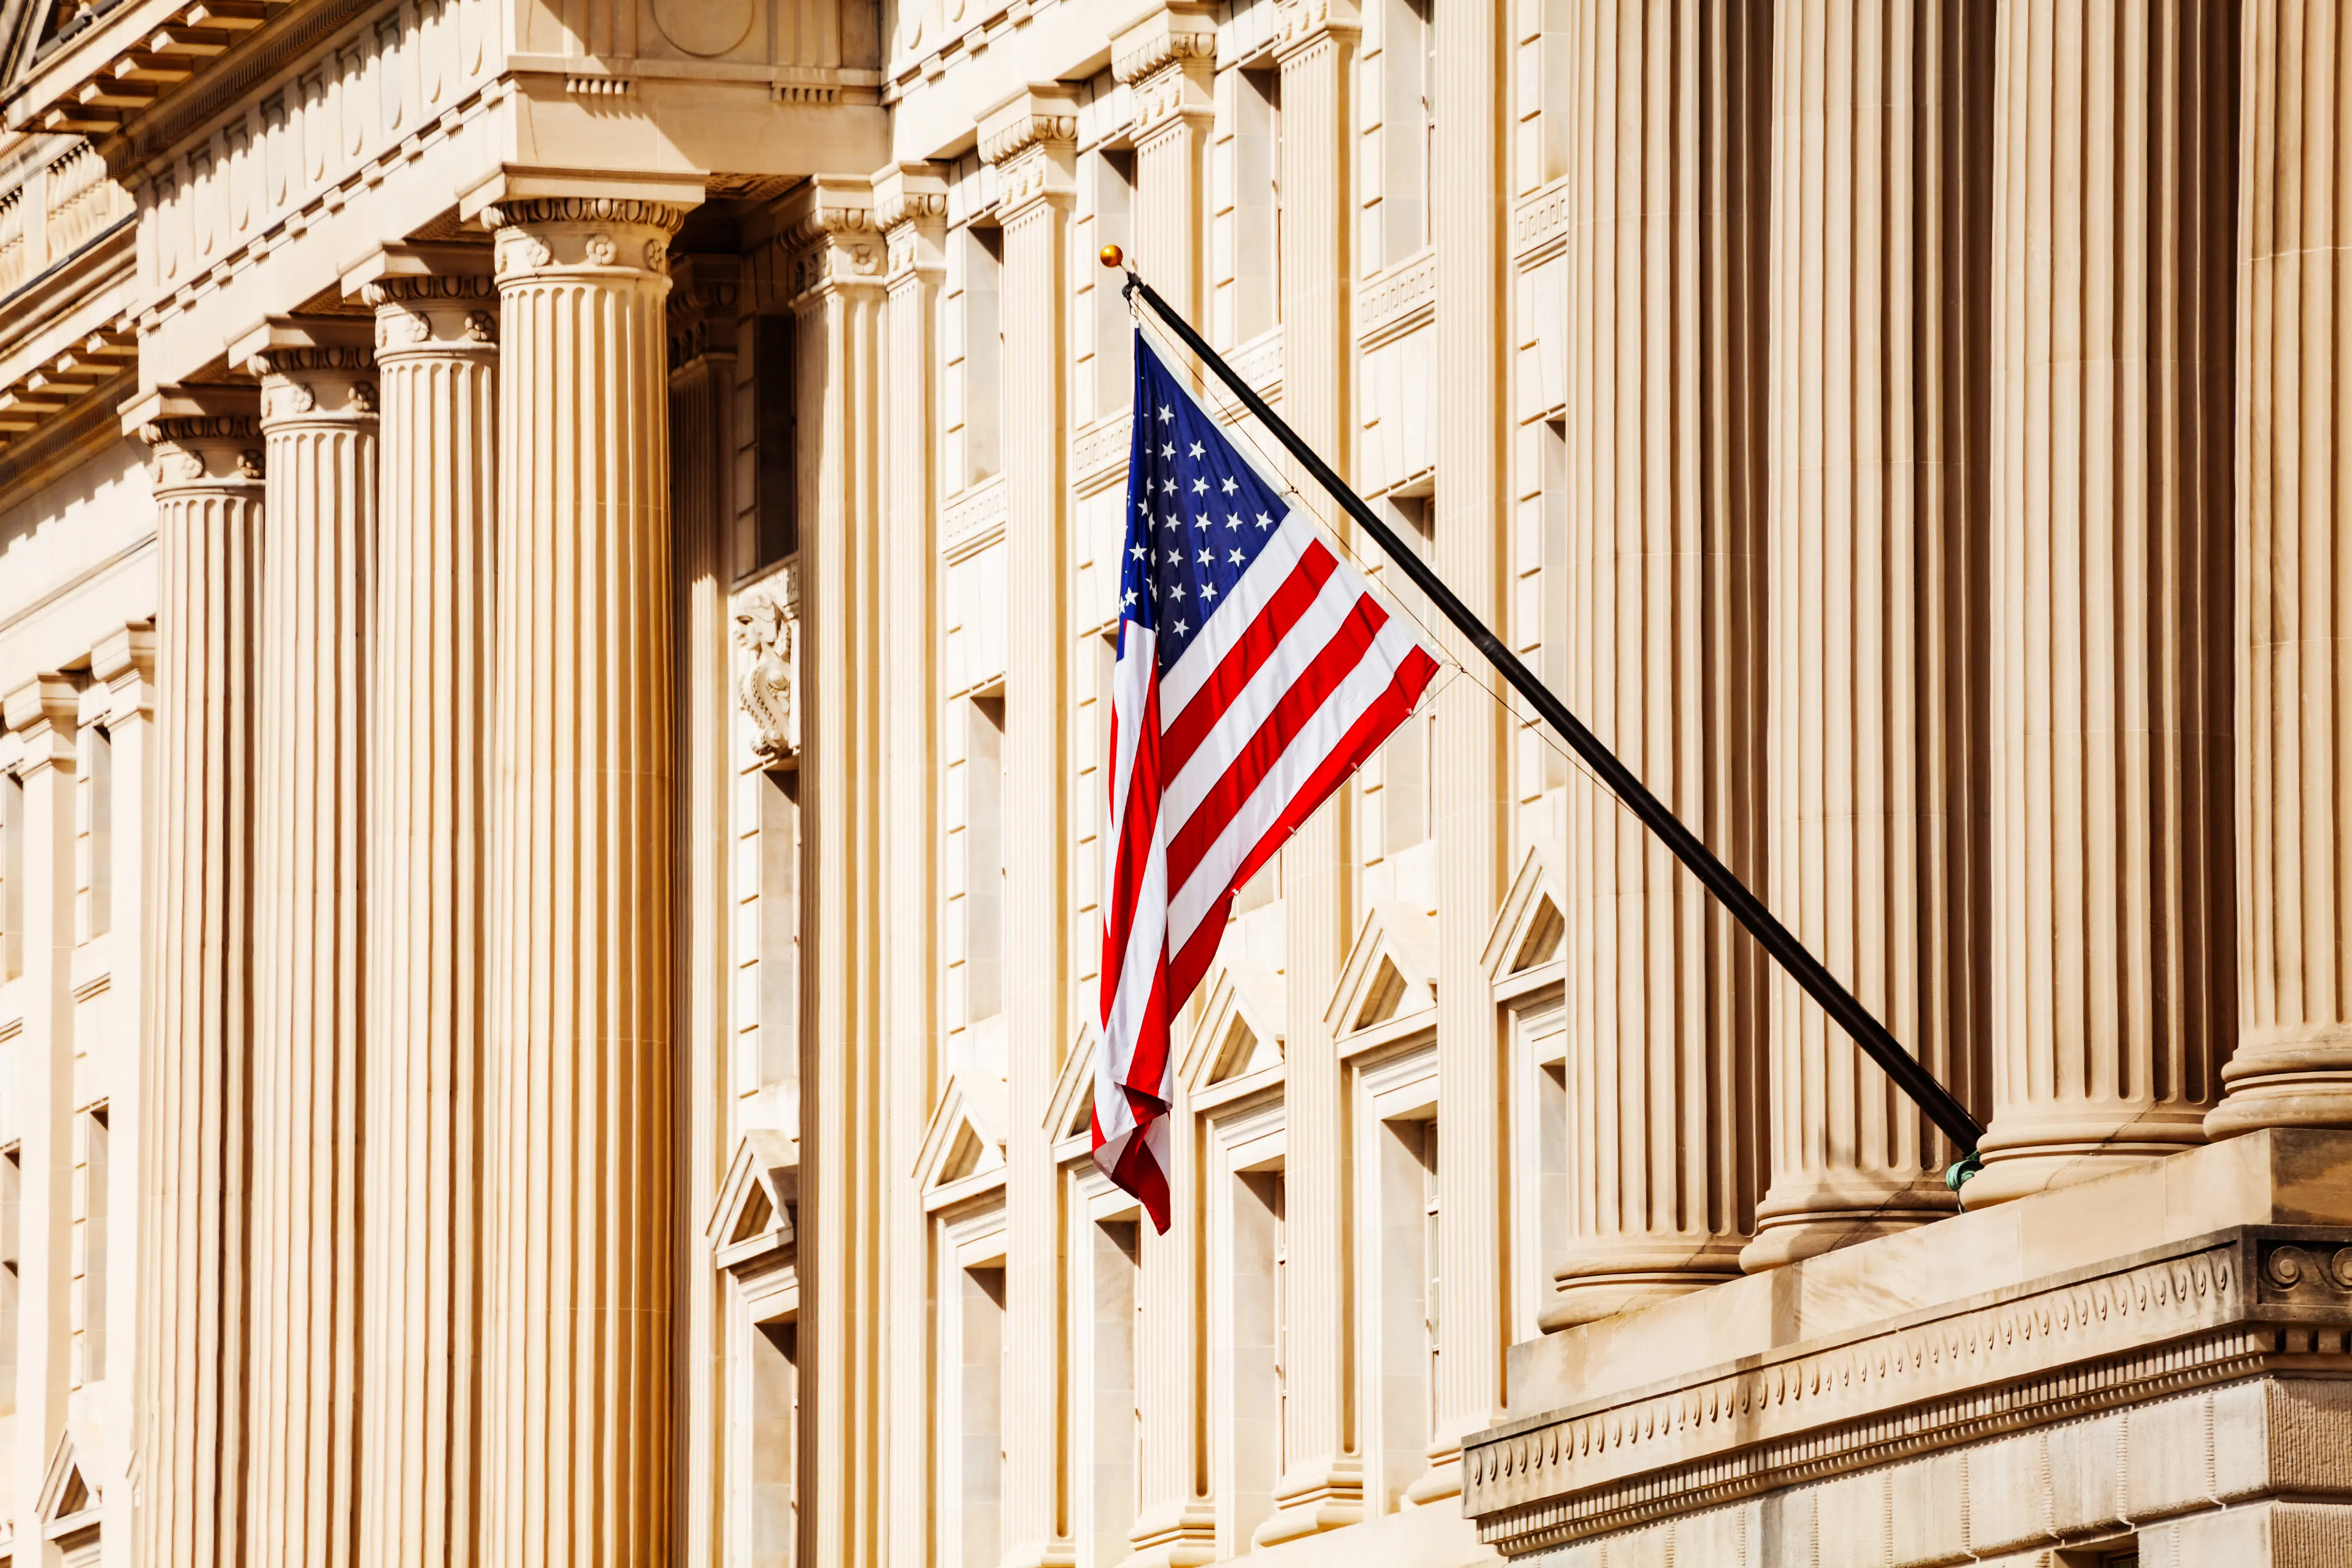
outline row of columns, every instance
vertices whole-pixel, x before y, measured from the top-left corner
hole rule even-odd
[[[495,206],[496,287],[480,255],[389,250],[365,289],[375,321],[279,321],[238,347],[260,391],[169,390],[149,410],[160,532],[158,978],[151,1028],[136,1555],[143,1562],[648,1562],[670,1552],[673,1256],[670,981],[671,635],[665,293],[675,205],[559,196]]]
[[[1977,1205],[2096,1173],[2099,1157],[2146,1156],[2269,1125],[2352,1126],[2352,988],[2347,985],[2345,636],[2336,310],[2344,17],[2332,3],[2052,7],[1796,1],[1588,31],[1577,71],[1570,372],[1571,703],[1745,875],[1763,870],[1776,910],[1990,1123]],[[1783,975],[1769,974],[1588,781],[1575,780],[1570,817],[1572,1225],[1549,1327],[1785,1262],[1949,1212],[1941,1141]]]

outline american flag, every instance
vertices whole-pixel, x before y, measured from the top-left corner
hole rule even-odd
[[[1438,668],[1422,631],[1389,609],[1232,443],[1139,332],[1136,342],[1136,397],[1112,709],[1101,1017],[1092,1124],[1093,1159],[1113,1182],[1137,1197],[1163,1232],[1170,1214],[1167,1112],[1173,1099],[1170,1022],[1210,969],[1234,893],[1409,715]]]

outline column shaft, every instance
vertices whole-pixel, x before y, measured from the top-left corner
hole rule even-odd
[[[889,268],[885,324],[889,491],[885,567],[887,826],[883,883],[893,898],[886,948],[889,1176],[900,1181],[915,1165],[934,1095],[937,790],[932,771],[938,708],[935,660],[940,572],[936,541],[939,295],[943,275],[944,179],[931,164],[887,168],[877,179],[877,219],[887,237]],[[928,1504],[933,1336],[929,1330],[929,1215],[913,1194],[898,1188],[889,1209],[888,1308],[892,1343],[885,1556],[891,1568],[925,1568],[930,1543]]]
[[[1064,1477],[1066,1373],[1061,1181],[1045,1114],[1071,1033],[1067,954],[1068,854],[1064,834],[1068,782],[1066,729],[1070,658],[1068,498],[1066,485],[1067,217],[1075,189],[1076,101],[1033,90],[1009,118],[992,117],[983,150],[1000,167],[1005,386],[1024,389],[1028,413],[1005,424],[1006,572],[1030,596],[1008,628],[1005,716],[1005,930],[1021,949],[1004,977],[1009,1121],[1006,1147],[1007,1321],[1021,1326],[1009,1343],[1003,1418],[1006,1460],[1003,1513],[1007,1565],[1070,1561]]]
[[[1285,1368],[1286,1468],[1276,1488],[1276,1512],[1258,1528],[1260,1542],[1274,1542],[1350,1523],[1362,1517],[1362,1464],[1354,1424],[1349,1160],[1343,1147],[1343,1074],[1325,1016],[1353,933],[1347,791],[1339,792],[1282,847],[1280,864],[1285,914],[1286,1205],[1289,1337]],[[1300,31],[1285,39],[1278,56],[1284,115],[1281,176],[1287,216],[1281,261],[1285,417],[1320,454],[1346,472],[1353,222],[1350,91],[1359,31],[1328,20],[1309,27],[1299,12]]]
[[[800,1221],[801,1535],[795,1562],[870,1563],[879,1555],[884,1221],[878,983],[883,910],[877,889],[880,816],[870,787],[880,765],[876,673],[880,645],[881,387],[877,361],[882,288],[869,189],[859,180],[808,187],[791,231],[806,288],[794,301],[799,449],[801,764],[800,1050],[802,1163]]]
[[[1508,816],[1505,711],[1475,679],[1448,683],[1435,700],[1431,795],[1438,861],[1438,1166],[1437,1311],[1441,1331],[1431,1469],[1408,1490],[1419,1501],[1459,1492],[1461,1437],[1487,1425],[1503,1398],[1503,1355],[1510,1339],[1505,1272],[1507,1130],[1501,1121],[1503,1030],[1481,955],[1506,883]],[[1502,0],[1457,0],[1436,12],[1433,92],[1444,110],[1435,122],[1430,189],[1438,271],[1448,291],[1436,321],[1438,363],[1447,367],[1435,416],[1437,482],[1433,563],[1474,615],[1491,625],[1501,617],[1508,535],[1506,238],[1508,218],[1504,57],[1510,27]],[[1475,665],[1478,656],[1447,626],[1441,635],[1453,657]]]
[[[2198,3],[2147,7],[2104,1],[2077,7],[2004,6],[1996,44],[1996,159],[1992,319],[1991,701],[1994,1099],[1986,1171],[1968,1189],[1971,1204],[2015,1195],[2092,1169],[2068,1165],[2084,1155],[2156,1155],[2197,1142],[2236,1022],[2230,730],[2230,250],[2234,205],[2236,6]]]
[[[2237,335],[2236,776],[2238,950],[2242,989],[2237,1053],[2223,1072],[2230,1096],[2205,1123],[2214,1137],[2273,1125],[2352,1127],[2352,880],[2342,861],[2352,838],[2352,786],[2346,760],[2352,742],[2352,409],[2342,390],[2352,369],[2352,268],[2346,183],[2352,171],[2344,95],[2352,91],[2352,22],[2340,0],[2254,0],[2244,6],[2243,89],[2250,99],[2242,144]]]
[[[1139,1355],[1135,1373],[1141,1426],[1131,1568],[1202,1564],[1215,1559],[1216,1511],[1207,1493],[1204,1450],[1206,1326],[1200,1300],[1201,1205],[1186,1199],[1198,1178],[1184,1087],[1180,1079],[1171,1111],[1171,1226],[1162,1235],[1143,1225],[1138,1279],[1141,1322],[1151,1326],[1150,1353]],[[1200,323],[1204,152],[1213,117],[1210,89],[1215,52],[1214,19],[1202,8],[1164,4],[1113,43],[1114,70],[1130,87],[1136,146],[1135,262],[1175,309]]]
[[[1770,37],[1759,7],[1655,7],[1599,16],[1580,40],[1572,147],[1581,206],[1570,252],[1570,705],[1746,881],[1761,886],[1763,663],[1764,271]],[[1545,1324],[1555,1328],[1716,1282],[1735,1273],[1758,1190],[1757,1071],[1764,1057],[1763,973],[1752,944],[1658,842],[1583,773],[1569,784],[1570,1241]]]
[[[675,1338],[680,1405],[680,1514],[676,1526],[680,1561],[700,1563],[719,1554],[717,1524],[725,1508],[722,1454],[735,1413],[727,1409],[723,1298],[703,1232],[730,1162],[730,1094],[723,1043],[732,1038],[729,794],[732,782],[732,629],[729,616],[729,537],[734,520],[736,351],[740,286],[736,258],[695,256],[674,270],[668,310],[674,622],[677,637],[675,952],[680,971],[674,999],[677,1041],[675,1084],[684,1149],[674,1218],[679,1325]]]
[[[360,1530],[362,1561],[460,1567],[473,1561],[478,1481],[480,1104],[485,796],[496,494],[496,297],[487,276],[388,278],[366,290],[377,311],[381,496],[373,606],[367,861],[365,1144]]]
[[[485,1024],[482,1557],[491,1564],[659,1564],[672,1551],[674,1118],[669,922],[672,789],[671,567],[664,316],[667,241],[680,221],[677,207],[625,198],[539,198],[495,207],[503,339],[497,438],[499,471],[488,856],[490,985]]]
[[[135,1512],[134,1561],[151,1566],[245,1562],[246,1357],[251,923],[257,609],[263,502],[261,437],[250,414],[173,414],[145,426],[142,435],[157,448],[152,479],[158,511],[157,736],[154,785],[155,887],[149,939],[154,955],[144,1078],[138,1427],[142,1506]]]
[[[361,323],[333,322],[330,341],[302,328],[257,355],[268,475],[261,597],[253,1120],[252,1460],[247,1478],[251,1562],[317,1568],[351,1562],[356,1542],[360,1331],[361,1031],[364,1005],[362,925],[370,608],[376,511],[376,389],[368,349],[332,342]]]
[[[1893,8],[1847,0],[1782,0],[1774,12],[1769,557],[1770,895],[1774,910],[1948,1089],[1979,1104],[1986,967],[1983,653],[1984,342],[1990,184],[1990,8],[1953,0]],[[1785,973],[1770,974],[1771,1186],[1742,1263],[1754,1270],[1882,1234],[1952,1210],[1940,1173],[1955,1155],[1915,1108]]]

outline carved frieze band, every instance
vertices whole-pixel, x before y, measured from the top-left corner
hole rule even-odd
[[[1359,337],[1366,348],[1387,342],[1433,321],[1436,297],[1437,271],[1434,249],[1425,251],[1361,285],[1358,303]]]
[[[1512,249],[1515,259],[1522,268],[1540,262],[1563,247],[1570,226],[1572,195],[1569,178],[1564,176],[1520,201],[1514,210],[1512,226]]]
[[[2063,1277],[2040,1289],[1899,1321],[1881,1333],[1792,1352],[1771,1363],[1700,1376],[1686,1384],[1513,1424],[1465,1444],[1464,1506],[1488,1542],[1517,1554],[1639,1522],[1651,1513],[1717,1502],[2167,1391],[2245,1374],[2272,1353],[2326,1354],[2352,1363],[2352,1235],[2315,1239],[2242,1229],[2093,1278]]]
[[[1072,461],[1073,481],[1080,495],[1090,495],[1108,487],[1110,481],[1124,473],[1131,448],[1131,415],[1124,411],[1080,432],[1075,440]]]

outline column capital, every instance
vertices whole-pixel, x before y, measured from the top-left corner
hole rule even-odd
[[[373,323],[362,317],[272,317],[230,342],[227,359],[261,381],[261,419],[264,426],[289,421],[329,422],[373,421],[378,401],[374,379]]]
[[[877,222],[887,239],[888,272],[894,281],[908,275],[941,270],[947,203],[945,174],[937,163],[908,163],[888,165],[873,176]]]
[[[1067,203],[1074,199],[1077,100],[1072,92],[1056,82],[1033,84],[981,119],[980,149],[982,157],[998,167],[997,209],[1002,221],[1039,200]]]
[[[55,671],[45,671],[7,693],[3,710],[9,731],[22,737],[21,773],[26,777],[49,765],[70,770],[76,758],[75,740],[79,725],[79,695],[68,677]]]
[[[874,183],[865,176],[820,175],[797,187],[772,208],[773,237],[754,258],[754,268],[763,274],[761,294],[784,300],[853,288],[879,288],[884,269],[884,247],[877,221]]]
[[[1322,51],[1339,43],[1353,44],[1360,38],[1363,26],[1358,10],[1345,0],[1297,0],[1294,3],[1277,4],[1275,49],[1278,65],[1286,69],[1318,58]]]
[[[379,362],[407,354],[495,356],[498,320],[491,247],[479,243],[410,244],[385,246],[342,276],[344,297],[355,298],[375,310],[374,344]]]
[[[250,385],[164,385],[121,406],[125,434],[135,434],[156,452],[152,479],[157,494],[192,488],[259,488],[264,473],[257,391]]]
[[[107,687],[112,699],[106,711],[110,721],[152,713],[156,664],[156,636],[152,620],[131,622],[100,640],[92,648],[91,674]]]
[[[495,230],[494,271],[501,285],[529,277],[564,275],[609,278],[632,274],[667,275],[669,243],[682,226],[687,205],[639,197],[549,195],[508,199],[481,208],[483,220]]]
[[[1213,121],[1213,80],[1216,44],[1213,9],[1204,5],[1165,0],[1160,6],[1115,37],[1112,49],[1114,76],[1130,89],[1130,134],[1139,141],[1176,125],[1204,132]]]
[[[667,303],[670,369],[674,372],[708,356],[734,357],[733,328],[742,310],[743,283],[741,259],[732,256],[698,254],[677,258],[673,264],[670,293]]]

